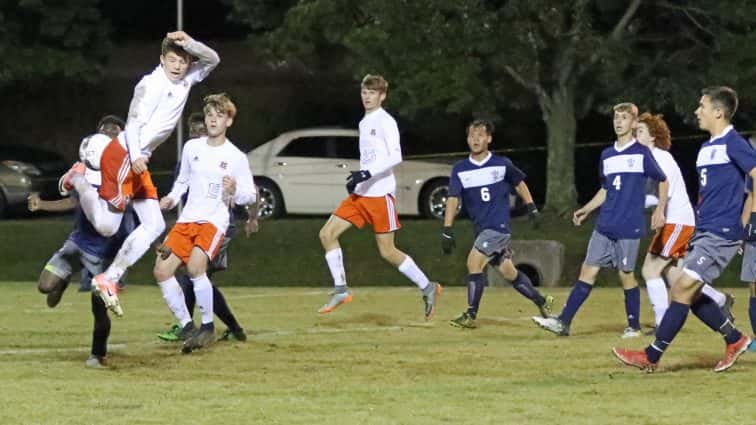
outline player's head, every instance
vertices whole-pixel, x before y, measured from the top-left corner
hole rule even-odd
[[[204,99],[205,105],[203,109],[207,134],[211,137],[218,137],[224,135],[226,131],[232,124],[237,111],[236,107],[227,94],[223,93],[207,95]]]
[[[361,99],[366,112],[371,112],[380,108],[387,95],[388,86],[388,82],[380,75],[367,74],[363,79],[361,83]]]
[[[183,79],[187,72],[189,67],[194,59],[192,55],[187,52],[184,48],[175,43],[175,41],[167,37],[162,41],[160,62],[166,75],[170,81],[177,82]]]
[[[671,134],[669,129],[661,114],[656,115],[646,112],[639,116],[636,131],[636,139],[642,144],[650,148],[655,147],[668,151],[671,146]]]
[[[613,125],[615,133],[618,138],[631,134],[635,128],[638,116],[638,109],[635,104],[628,102],[623,102],[613,106],[614,115],[613,116]]]
[[[701,96],[698,107],[695,112],[699,127],[703,130],[714,131],[723,125],[728,125],[731,121],[738,107],[738,96],[736,91],[729,87],[723,86],[705,87],[701,92]]]
[[[196,138],[208,135],[207,134],[207,129],[205,125],[205,118],[203,112],[195,112],[190,114],[188,118],[187,117],[188,134],[190,138]]]
[[[471,154],[477,155],[486,153],[492,140],[492,136],[494,132],[494,126],[491,121],[483,119],[476,119],[470,123],[467,129],[467,141]]]
[[[115,115],[106,115],[101,118],[97,125],[97,132],[108,136],[114,139],[125,127],[125,122],[119,117]]]

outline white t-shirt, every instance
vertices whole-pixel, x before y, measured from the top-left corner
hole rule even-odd
[[[665,213],[666,219],[666,223],[695,226],[695,215],[689,199],[684,181],[679,167],[672,155],[667,151],[654,147],[652,153],[655,159],[667,177],[669,188],[668,192],[669,198]]]
[[[210,146],[207,142],[207,136],[187,141],[183,150],[179,174],[169,195],[176,203],[188,189],[189,193],[186,204],[177,222],[182,223],[209,222],[215,225],[224,234],[229,224],[229,208],[231,201],[240,206],[251,203],[257,198],[252,174],[246,156],[228,140],[218,146]],[[223,192],[222,181],[224,176],[233,176],[236,181],[236,191],[232,199]]]
[[[353,193],[367,197],[380,197],[396,192],[396,182],[392,168],[402,162],[402,157],[399,132],[397,124],[393,117],[381,108],[366,114],[359,124],[360,170],[369,170],[372,178],[357,185]]]

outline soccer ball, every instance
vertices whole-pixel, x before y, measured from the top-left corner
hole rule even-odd
[[[100,171],[100,160],[103,152],[107,146],[111,142],[111,138],[103,134],[97,134],[91,135],[84,138],[81,143],[79,151],[80,160],[90,169],[94,171]]]

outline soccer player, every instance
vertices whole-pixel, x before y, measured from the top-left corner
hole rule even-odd
[[[317,311],[322,314],[330,313],[340,305],[352,301],[352,295],[348,288],[339,237],[352,226],[362,228],[366,223],[372,225],[380,255],[420,288],[424,304],[424,315],[427,320],[431,319],[436,309],[436,301],[442,290],[441,284],[430,281],[409,255],[396,248],[393,235],[400,227],[395,205],[396,182],[392,169],[402,161],[399,131],[395,119],[381,107],[387,96],[388,83],[382,76],[367,74],[361,82],[361,99],[366,114],[359,124],[360,170],[350,172],[346,186],[349,195],[337,208],[319,232],[319,237],[325,252],[325,258],[332,276],[335,290],[330,300]]]
[[[688,242],[692,236],[695,228],[695,215],[689,200],[685,184],[679,166],[668,151],[671,146],[671,136],[668,126],[661,115],[653,115],[647,112],[640,115],[636,131],[637,141],[650,149],[655,159],[668,179],[669,187],[668,200],[665,216],[666,220],[663,227],[658,229],[650,245],[642,266],[642,275],[646,283],[648,296],[654,312],[656,328],[660,323],[669,303],[666,283],[663,274],[668,282],[673,281],[679,271],[673,264],[686,254],[688,247]],[[720,292],[708,285],[704,285],[703,291],[719,304],[729,316],[733,298],[731,296]]]
[[[625,306],[628,324],[623,333],[622,339],[641,336],[639,316],[640,312],[640,293],[634,273],[641,238],[645,231],[643,212],[645,197],[645,182],[647,177],[659,182],[659,203],[652,214],[652,228],[658,228],[664,225],[664,213],[668,198],[668,181],[649,149],[637,142],[633,136],[638,117],[638,109],[633,103],[621,103],[614,106],[613,126],[617,139],[613,146],[604,149],[601,155],[599,168],[602,186],[593,198],[573,214],[573,223],[579,226],[593,210],[600,207],[599,218],[588,245],[586,257],[581,269],[579,278],[575,284],[560,315],[546,318],[536,317],[532,318],[539,326],[560,336],[568,336],[573,319],[580,307],[590,294],[601,267],[617,267],[625,298]]]
[[[450,321],[450,325],[465,328],[476,328],[475,322],[486,282],[485,268],[487,264],[495,266],[505,279],[509,280],[517,291],[535,304],[545,318],[549,315],[553,302],[553,296],[542,296],[534,287],[527,276],[516,269],[512,261],[509,197],[512,187],[525,203],[528,214],[535,220],[539,214],[524,178],[525,174],[513,164],[509,158],[492,154],[489,150],[495,126],[490,121],[477,119],[471,122],[467,129],[467,141],[470,151],[469,157],[456,163],[452,170],[441,238],[443,253],[450,254],[456,245],[452,228],[461,197],[463,206],[474,223],[476,238],[467,258],[468,309],[458,317]]]
[[[756,341],[753,341],[756,337],[756,242],[749,240],[745,240],[743,248],[743,254],[740,279],[744,282],[749,284],[750,289],[749,306],[749,317],[753,333],[755,336],[752,341],[749,346],[749,351],[756,351]],[[754,239],[754,237],[748,238],[747,235],[756,230],[748,226],[750,219],[751,212],[753,209],[753,183],[750,178],[746,177],[746,189],[748,194],[744,206],[741,220],[745,227],[746,233],[746,239]]]
[[[644,350],[613,349],[613,353],[624,363],[650,372],[656,369],[663,354],[683,326],[690,310],[708,326],[723,335],[726,343],[725,356],[714,368],[714,372],[721,372],[731,367],[752,341],[749,337],[740,333],[714,302],[708,296],[700,294],[703,282],[711,284],[721,273],[737,252],[743,237],[743,227],[741,221],[744,193],[744,175],[756,180],[756,153],[730,124],[738,104],[737,93],[730,87],[719,87],[704,88],[695,114],[700,128],[711,135],[710,140],[702,144],[696,162],[699,179],[699,198],[695,233],[690,243],[692,247],[683,259],[683,272],[670,287],[672,301],[657,330],[655,341]],[[755,240],[756,233],[750,231],[756,223],[756,206],[752,204],[748,222],[746,240]]]
[[[190,140],[184,146],[179,174],[170,193],[159,201],[162,209],[171,209],[176,206],[184,193],[188,190],[187,202],[176,223],[167,236],[160,250],[154,269],[154,275],[163,292],[165,300],[181,326],[185,335],[192,335],[185,340],[182,351],[186,353],[209,344],[214,340],[213,305],[213,294],[212,285],[206,274],[209,262],[217,256],[229,223],[229,208],[231,204],[246,205],[255,201],[256,193],[253,179],[246,156],[226,138],[226,131],[233,123],[237,108],[225,94],[216,94],[205,97],[204,113],[208,136]],[[186,265],[201,314],[201,326],[197,332],[193,332],[194,324],[187,308],[182,290],[174,275],[181,264]]]
[[[102,184],[97,192],[82,178],[86,167],[81,163],[75,164],[62,181],[67,191],[74,187],[79,193],[81,206],[89,220],[101,235],[110,236],[117,231],[126,205],[131,201],[141,223],[135,231],[130,234],[113,262],[104,273],[93,278],[93,289],[103,300],[106,306],[119,316],[123,314],[115,285],[127,268],[134,264],[149,248],[152,242],[164,232],[165,224],[158,203],[157,190],[153,183],[147,166],[151,153],[170,136],[179,120],[192,86],[206,78],[219,62],[217,53],[205,45],[193,39],[183,31],[169,32],[163,41],[159,66],[151,73],[143,77],[135,88],[125,129],[106,148],[100,160]]]
[[[224,340],[234,339],[238,341],[246,341],[247,337],[245,332],[232,312],[223,294],[217,286],[212,284],[214,314],[228,327],[219,339]],[[218,253],[209,266],[206,272],[209,280],[214,272],[227,269],[227,248],[236,233],[236,227],[234,209],[229,207],[229,224]],[[180,269],[176,274],[176,278],[180,285],[184,295],[188,312],[192,317],[196,303],[191,277],[185,271]],[[204,113],[196,112],[189,115],[187,121],[189,138],[191,139],[207,136],[207,129],[204,122]],[[247,206],[248,219],[245,225],[245,232],[247,237],[258,230],[257,213],[257,203]],[[158,334],[159,338],[166,341],[177,341],[187,337],[182,332],[183,328],[177,324],[168,331]],[[174,177],[174,182],[177,177],[181,166],[179,162]],[[182,202],[186,204],[186,194],[182,198]]]

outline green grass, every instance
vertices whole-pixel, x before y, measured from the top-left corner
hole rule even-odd
[[[536,309],[509,288],[489,288],[484,298],[478,330],[459,330],[445,322],[460,313],[467,302],[463,288],[446,288],[435,321],[423,322],[419,293],[411,288],[380,288],[355,285],[355,301],[322,318],[314,312],[327,298],[327,291],[310,288],[223,288],[230,303],[251,336],[247,343],[220,343],[190,355],[178,355],[178,345],[158,341],[155,334],[171,325],[170,314],[156,286],[131,286],[122,295],[126,317],[113,320],[110,371],[85,370],[91,330],[88,295],[69,290],[58,307],[49,310],[32,282],[0,282],[0,381],[2,385],[0,423],[7,424],[263,424],[635,424],[710,424],[751,423],[756,356],[746,354],[730,371],[716,375],[710,370],[723,353],[723,341],[692,317],[665,357],[660,372],[649,375],[620,365],[610,354],[611,346],[642,347],[650,338],[625,341],[618,339],[624,324],[622,293],[618,288],[596,288],[573,324],[571,338],[558,338],[535,327],[528,318]],[[747,328],[746,289],[737,289],[735,311],[742,329]],[[558,306],[564,302],[567,289],[555,289]]]

